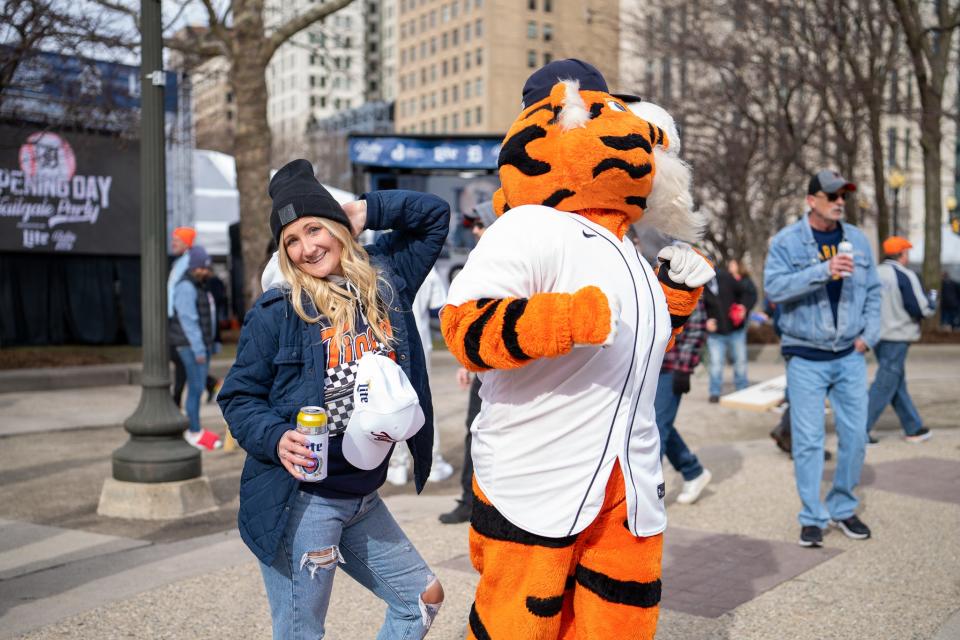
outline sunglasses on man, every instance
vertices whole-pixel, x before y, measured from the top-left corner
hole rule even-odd
[[[834,193],[822,193],[830,203],[835,202],[840,198],[844,198],[845,194],[839,191]]]

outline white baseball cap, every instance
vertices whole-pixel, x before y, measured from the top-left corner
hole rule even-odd
[[[365,470],[371,470],[380,465],[387,456],[393,444],[407,440],[418,432],[426,421],[416,392],[400,367],[388,357],[367,351],[359,360],[355,382],[353,411],[343,436],[342,449],[345,458],[352,466]]]

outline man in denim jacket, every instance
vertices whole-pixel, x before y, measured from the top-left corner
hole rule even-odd
[[[799,514],[801,546],[821,547],[823,529],[831,522],[852,539],[869,539],[871,530],[854,514],[859,501],[853,492],[859,481],[866,445],[867,396],[865,352],[879,340],[881,289],[868,240],[858,228],[843,222],[844,197],[857,187],[834,171],[821,171],[811,178],[806,199],[808,212],[802,219],[780,231],[772,240],[765,265],[764,292],[781,309],[782,352],[787,362],[788,392],[792,425],[792,450],[797,488],[803,506]],[[833,485],[823,502],[819,494],[824,460],[824,405],[827,397],[834,414],[839,446]],[[843,240],[852,244],[853,253],[837,252]]]

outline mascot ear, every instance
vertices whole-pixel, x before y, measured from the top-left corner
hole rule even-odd
[[[691,188],[692,178],[689,165],[679,158],[680,138],[674,121],[667,111],[655,104],[647,102],[639,102],[628,105],[632,112],[665,132],[666,145],[658,145],[653,149],[655,172],[650,193],[642,220],[664,234],[680,240],[695,242],[700,239],[705,222],[701,214],[694,210]]]

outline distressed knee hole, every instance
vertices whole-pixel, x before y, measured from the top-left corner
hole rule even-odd
[[[424,630],[428,630],[443,603],[444,597],[444,592],[442,586],[439,581],[434,575],[429,577],[425,590],[419,595],[419,604]]]
[[[338,546],[334,545],[320,550],[307,552],[301,557],[300,568],[301,572],[306,566],[310,574],[311,579],[314,579],[317,569],[333,570],[338,563],[345,563]]]

